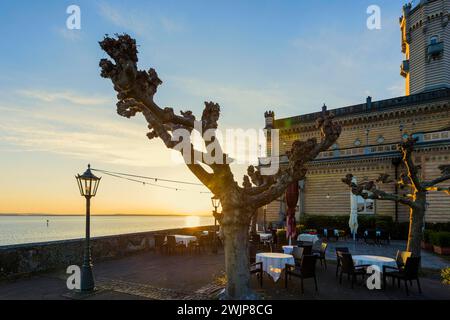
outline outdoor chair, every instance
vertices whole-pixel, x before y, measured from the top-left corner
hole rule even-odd
[[[183,252],[186,248],[185,244],[182,242],[178,242],[176,241],[176,237],[173,235],[168,235],[167,238],[167,251],[170,255],[170,253],[179,251]]]
[[[250,273],[251,275],[256,274],[258,280],[261,287],[263,286],[263,263],[261,262],[256,262],[256,254],[259,252],[258,247],[251,243],[249,245],[249,253],[250,269]]]
[[[342,276],[344,273],[347,274],[349,280],[351,277],[351,288],[353,289],[355,283],[358,275],[361,275],[363,280],[365,278],[366,274],[366,268],[370,266],[369,264],[363,265],[356,265],[355,267],[352,256],[350,253],[344,253],[340,251],[336,254],[338,254],[341,264],[341,267],[339,279],[339,282],[341,285],[342,281]]]
[[[390,244],[390,235],[387,231],[383,230],[377,230],[379,231],[379,235],[376,236],[379,244]]]
[[[408,258],[412,256],[411,255],[412,253],[408,251],[402,251],[398,250],[396,255],[396,259],[397,269],[402,270],[404,267]]]
[[[263,285],[263,263],[261,262],[255,262],[251,264],[250,265],[250,273],[251,275],[256,274],[258,280],[261,288]]]
[[[198,234],[196,235],[197,239],[198,240],[189,242],[188,247],[188,248],[190,252],[199,253],[205,252],[208,246],[209,240],[208,242],[209,238],[208,235],[202,234]]]
[[[312,250],[313,244],[310,242],[303,242],[298,246],[304,249],[303,254],[306,255],[310,255],[312,254]]]
[[[386,278],[391,276],[393,285],[395,284],[395,280],[397,280],[399,289],[400,287],[401,280],[403,280],[405,285],[406,294],[409,295],[408,282],[409,281],[411,286],[413,280],[416,280],[419,292],[422,293],[419,278],[420,260],[422,259],[419,257],[408,257],[402,270],[394,267],[387,266],[383,266],[383,288],[386,289]]]
[[[304,292],[304,279],[310,278],[314,278],[315,288],[317,292],[318,290],[317,281],[315,269],[316,261],[316,256],[312,255],[304,255],[301,261],[300,266],[294,265],[286,264],[285,269],[285,287],[287,290],[288,284],[288,280],[292,276],[297,277],[301,279],[301,289],[302,295]]]
[[[378,238],[376,234],[376,230],[374,229],[368,229],[370,230],[366,230],[366,231],[364,234],[364,240],[366,244],[378,244]]]
[[[349,253],[349,249],[346,247],[337,247],[335,248],[337,264],[336,269],[336,277],[338,277],[339,271],[341,265],[340,258],[338,254],[338,252]]]
[[[161,252],[167,251],[167,244],[165,240],[166,236],[163,234],[156,234],[154,235],[155,245],[155,250]]]
[[[326,252],[328,245],[328,243],[324,242],[323,241],[319,250],[313,250],[312,253],[314,255],[319,259],[321,265],[321,267],[324,263],[325,269],[327,269],[326,258]],[[322,262],[323,260],[323,263]]]
[[[292,255],[294,258],[295,264],[296,266],[300,266],[301,265],[301,261],[304,255],[304,248],[298,247],[293,247]]]

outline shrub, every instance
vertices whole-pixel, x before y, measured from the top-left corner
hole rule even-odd
[[[441,276],[443,284],[450,285],[450,267],[447,267],[441,270]]]
[[[430,239],[432,244],[436,246],[443,247],[450,247],[450,232],[446,232],[442,231],[443,232],[432,232],[430,235]]]
[[[431,243],[431,241],[430,237],[433,232],[434,231],[428,230],[424,230],[423,235],[423,242],[426,243]]]
[[[450,222],[445,222],[447,223],[426,223],[425,225],[425,229],[435,231],[445,231],[450,232]]]

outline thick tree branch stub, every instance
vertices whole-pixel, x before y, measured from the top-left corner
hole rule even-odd
[[[414,163],[412,159],[412,154],[414,150],[415,145],[418,140],[410,135],[407,140],[399,144],[399,147],[402,153],[402,159],[405,166],[407,170],[407,174],[414,188],[419,191],[424,191],[424,188],[421,183],[418,173],[418,167]]]

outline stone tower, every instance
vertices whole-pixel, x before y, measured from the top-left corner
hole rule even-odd
[[[401,65],[401,75],[406,79],[405,90],[407,95],[428,91],[441,88],[450,88],[450,28],[449,24],[450,14],[450,0],[416,0],[415,2],[404,5],[403,10],[403,14],[400,18],[402,52],[404,53],[405,59]]]

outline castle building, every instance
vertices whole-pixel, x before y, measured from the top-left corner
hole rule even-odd
[[[410,4],[404,6],[400,24],[402,36],[401,45],[405,58],[401,66],[401,75],[405,77],[405,96],[378,101],[373,101],[369,96],[364,103],[328,110],[335,115],[335,119],[342,127],[342,133],[336,144],[308,164],[308,173],[304,181],[299,181],[299,199],[296,216],[311,215],[350,215],[350,190],[340,181],[348,173],[354,174],[359,181],[376,179],[380,173],[387,173],[393,178],[399,177],[404,170],[397,144],[409,135],[417,137],[418,141],[414,157],[415,163],[421,167],[420,173],[423,179],[430,180],[440,175],[439,164],[450,164],[450,33],[448,23],[450,16],[450,0],[423,0],[414,7]],[[287,161],[286,151],[290,149],[292,142],[296,140],[304,140],[314,137],[320,140],[320,134],[314,124],[320,112],[295,116],[277,120],[274,111],[265,112],[265,128],[269,131],[278,128],[280,140],[279,146],[280,152],[279,161],[281,166],[286,165]],[[409,220],[409,211],[407,207],[390,201],[375,201],[358,198],[358,213],[366,215],[387,215],[400,222]],[[450,222],[450,196],[443,193],[429,193],[426,215],[426,222]],[[285,221],[285,200],[280,198],[259,211],[258,221],[280,225]],[[400,190],[393,184],[384,186],[383,190],[399,194],[408,193],[408,190]],[[271,141],[267,140],[267,155],[271,155]],[[323,111],[327,111],[327,107],[323,106]]]

